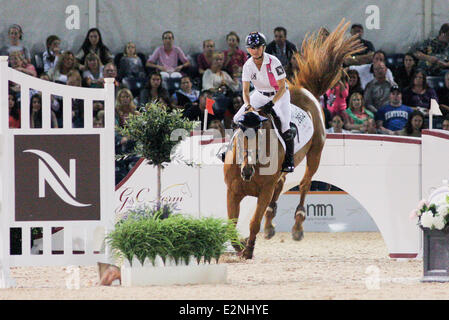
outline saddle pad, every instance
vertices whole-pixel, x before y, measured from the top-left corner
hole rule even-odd
[[[294,153],[298,152],[303,146],[308,143],[312,136],[314,131],[313,124],[311,119],[307,113],[302,109],[290,103],[291,115],[291,125],[295,126],[297,133],[294,139]],[[285,144],[273,120],[272,119],[272,123],[276,133],[285,151]]]

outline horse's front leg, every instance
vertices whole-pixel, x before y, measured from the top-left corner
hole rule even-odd
[[[233,221],[236,226],[238,221],[240,210],[240,203],[244,196],[234,192],[230,189],[228,187],[227,194],[227,207],[228,219]],[[236,243],[232,243],[232,245],[237,252],[240,252],[244,249]]]
[[[242,254],[244,258],[248,259],[252,259],[255,245],[256,237],[260,229],[261,221],[266,210],[271,201],[274,191],[274,187],[266,187],[264,191],[259,195],[257,203],[256,210],[250,222],[250,234],[247,240],[245,249]]]

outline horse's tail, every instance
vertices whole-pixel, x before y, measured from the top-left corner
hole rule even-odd
[[[336,29],[326,37],[322,32],[314,33],[306,36],[302,44],[301,52],[295,54],[299,69],[290,85],[294,88],[305,88],[317,98],[324,94],[330,88],[336,85],[343,73],[343,61],[349,56],[362,50],[362,45],[355,35],[349,38],[344,37],[350,23],[342,19]]]

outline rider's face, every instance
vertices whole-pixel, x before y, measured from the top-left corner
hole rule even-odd
[[[258,58],[262,56],[265,48],[265,46],[259,46],[259,47],[252,49],[254,48],[247,48],[248,53],[254,58]]]

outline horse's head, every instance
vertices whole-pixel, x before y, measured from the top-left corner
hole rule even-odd
[[[243,150],[241,150],[243,153],[243,160],[240,166],[242,179],[246,181],[250,181],[253,176],[255,172],[255,168],[257,161],[257,131],[263,126],[264,122],[268,120],[268,118],[258,115],[260,114],[251,107],[238,119],[239,126],[243,133]]]

